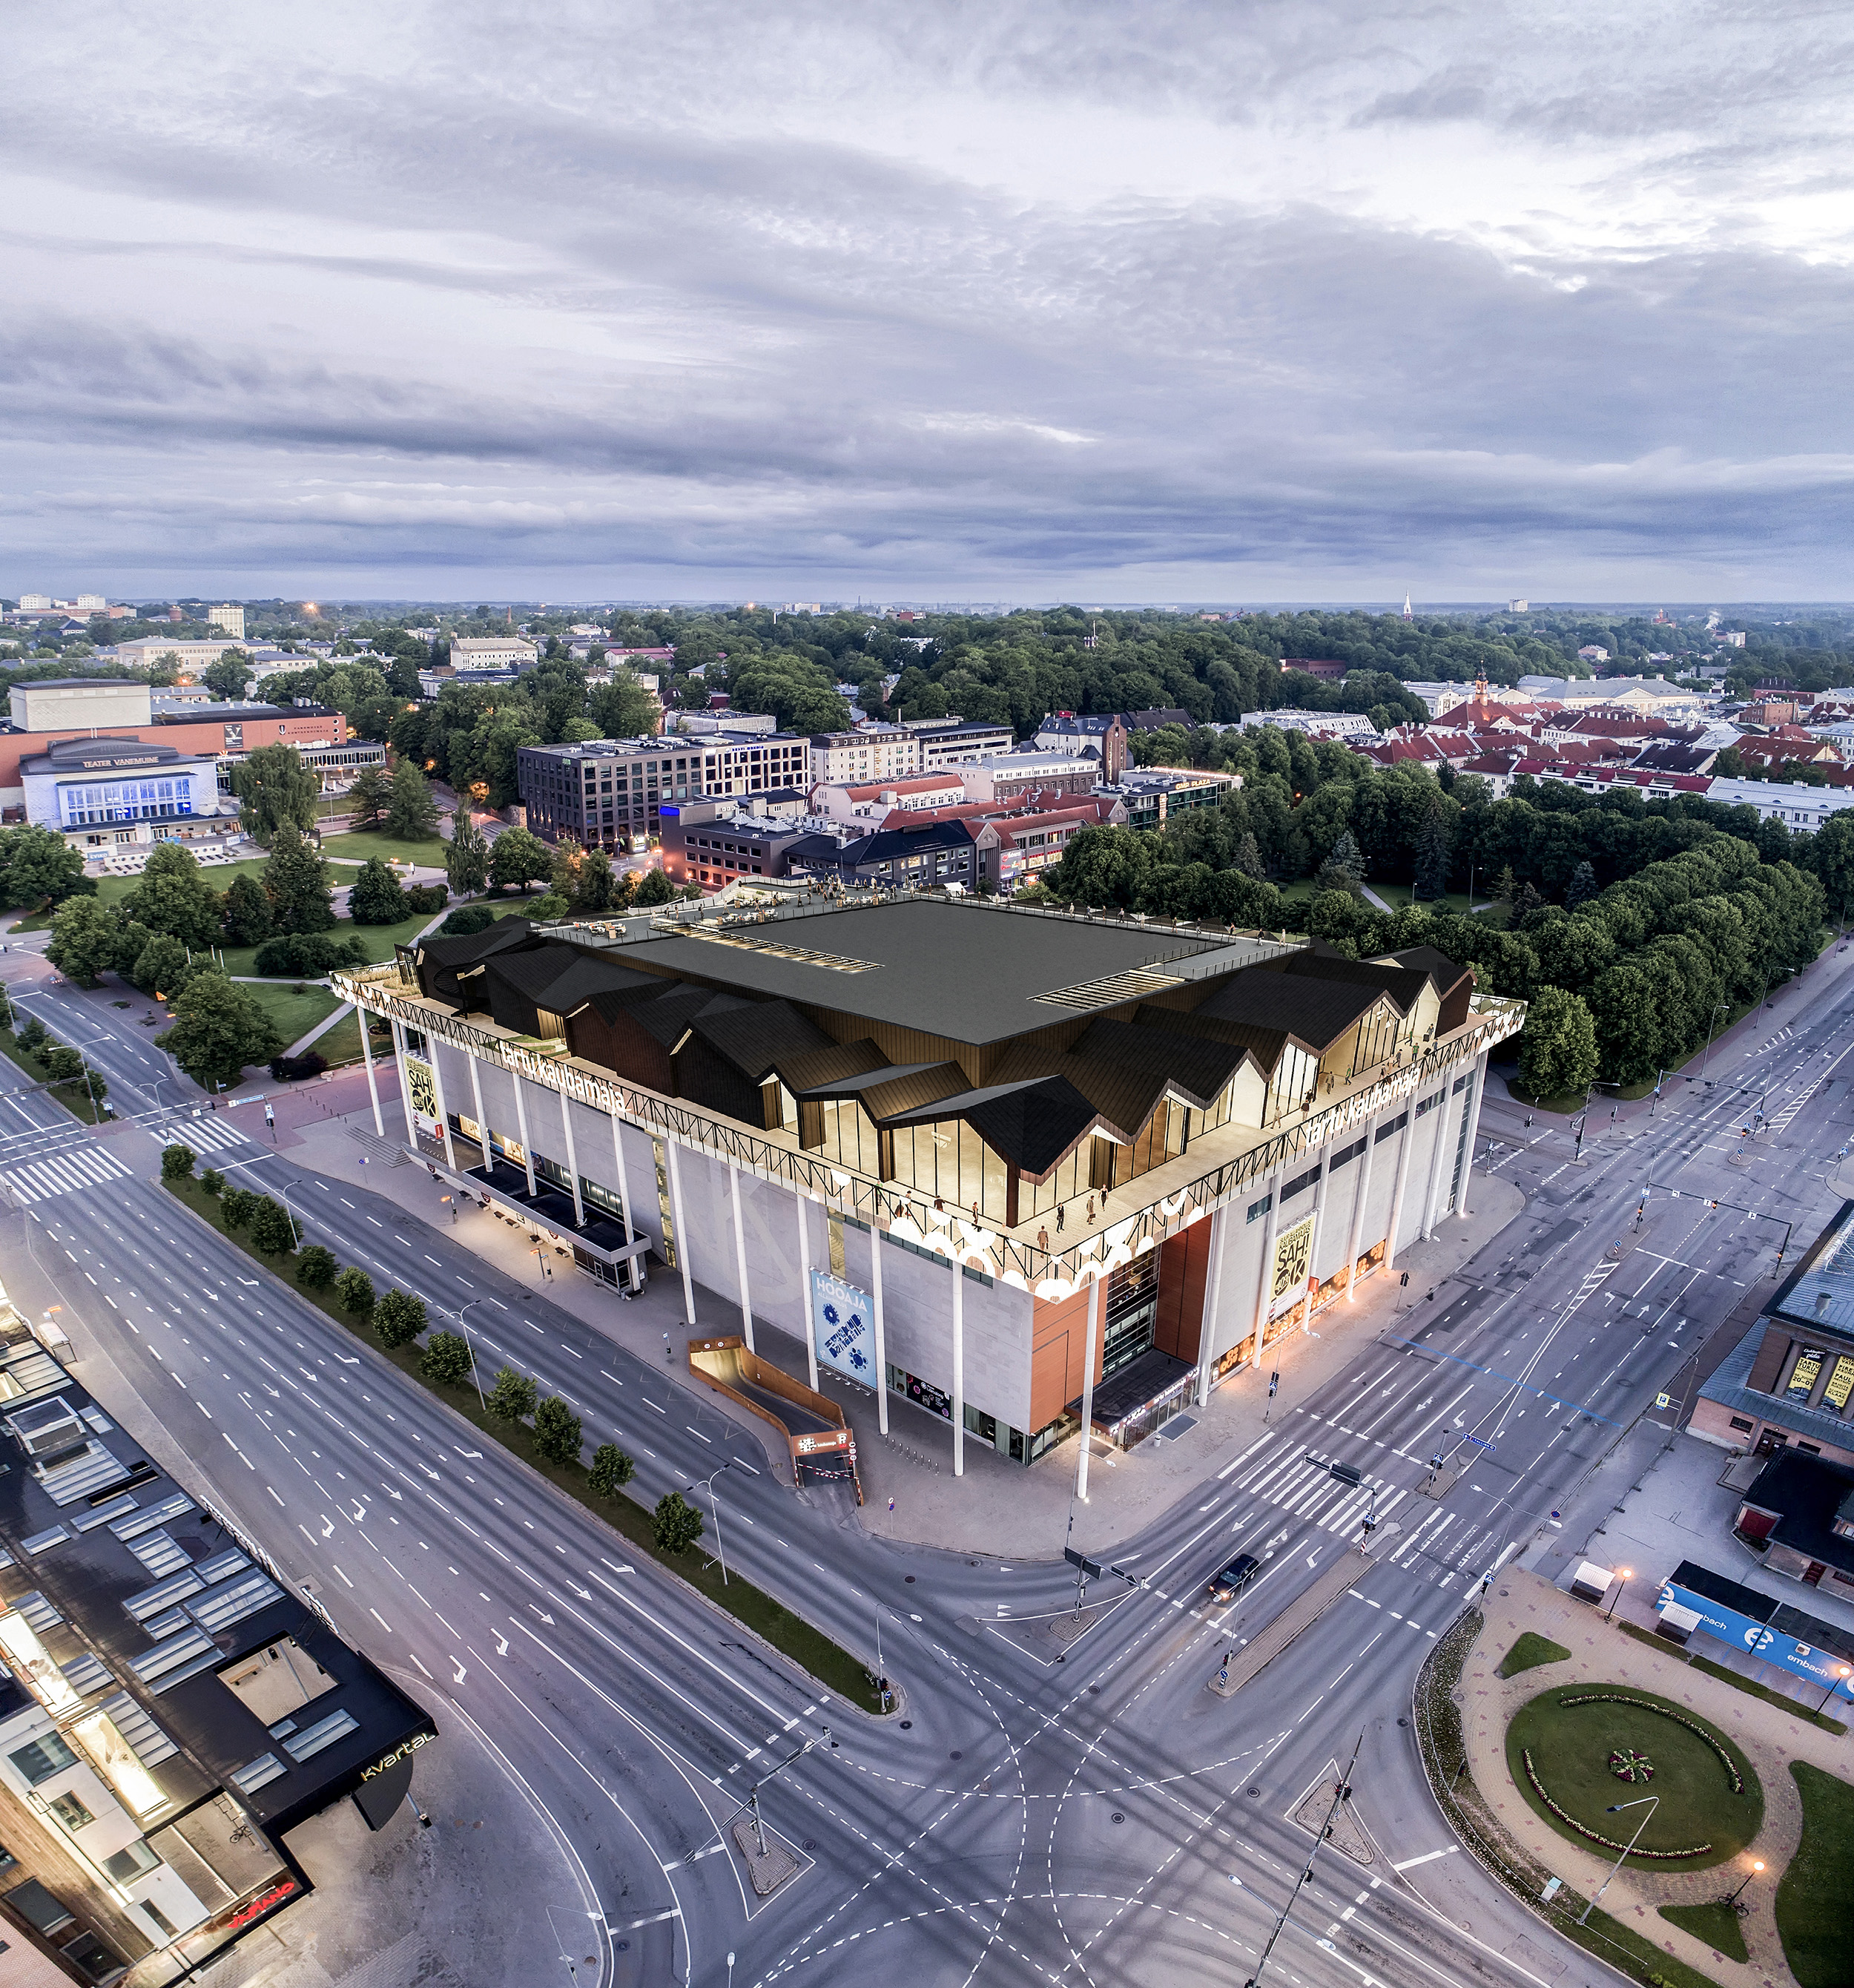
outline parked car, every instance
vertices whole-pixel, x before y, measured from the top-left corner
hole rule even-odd
[[[1254,1555],[1244,1553],[1231,1560],[1207,1582],[1206,1592],[1213,1601],[1221,1604],[1234,1601],[1259,1574],[1262,1563]]]

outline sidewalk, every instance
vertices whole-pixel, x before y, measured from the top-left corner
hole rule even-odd
[[[1545,1689],[1585,1682],[1631,1685],[1687,1706],[1727,1733],[1751,1759],[1762,1785],[1765,1807],[1762,1828],[1748,1851],[1767,1866],[1745,1895],[1754,1909],[1742,1923],[1751,1960],[1735,1963],[1659,1916],[1661,1905],[1701,1905],[1724,1895],[1750,1868],[1746,1858],[1690,1872],[1625,1868],[1612,1882],[1602,1909],[1727,1988],[1783,1988],[1792,1981],[1775,1926],[1772,1904],[1778,1878],[1800,1843],[1802,1812],[1788,1763],[1798,1758],[1846,1778],[1849,1743],[1760,1704],[1729,1685],[1691,1669],[1677,1654],[1658,1652],[1605,1621],[1601,1613],[1532,1574],[1509,1568],[1481,1602],[1485,1624],[1463,1670],[1459,1690],[1467,1752],[1474,1778],[1503,1827],[1540,1863],[1589,1898],[1606,1878],[1614,1859],[1583,1849],[1544,1824],[1518,1790],[1508,1769],[1504,1747],[1505,1726],[1518,1709]],[[1501,1679],[1497,1668],[1519,1635],[1529,1629],[1571,1650],[1569,1659]]]
[[[1315,1391],[1380,1334],[1399,1330],[1400,1315],[1488,1243],[1521,1209],[1522,1195],[1510,1182],[1472,1175],[1473,1212],[1405,1251],[1395,1273],[1361,1284],[1356,1305],[1335,1304],[1316,1316],[1312,1333],[1291,1334],[1269,1348],[1262,1370],[1247,1370],[1214,1391],[1207,1408],[1187,1410],[1164,1432],[1123,1453],[1096,1439],[1087,1504],[1075,1506],[1075,1544],[1106,1551],[1145,1529]],[[684,1326],[679,1278],[655,1268],[645,1293],[629,1303],[551,1254],[537,1260],[524,1234],[465,1199],[455,1212],[440,1199],[452,1190],[420,1162],[387,1165],[373,1138],[363,1073],[346,1073],[327,1083],[270,1088],[278,1118],[276,1149],[329,1178],[361,1185],[435,1227],[454,1229],[464,1246],[641,1358],[662,1364],[665,1334],[671,1341],[674,1376],[711,1411],[727,1415],[765,1447],[766,1426],[691,1378],[685,1361],[688,1338],[740,1330],[738,1307],[696,1283],[697,1334]],[[842,1405],[855,1435],[866,1502],[859,1515],[866,1529],[884,1537],[959,1551],[1055,1559],[1065,1542],[1080,1439],[1071,1438],[1027,1469],[969,1437],[963,1479],[953,1479],[951,1431],[947,1422],[898,1396],[889,1397],[890,1434],[880,1432],[875,1394],[825,1370],[820,1387]],[[798,1379],[808,1377],[803,1341],[756,1318],[757,1350]],[[387,1139],[397,1146],[404,1128],[391,1067],[380,1073]],[[244,1106],[245,1128],[261,1141],[265,1136],[259,1107]],[[1268,1399],[1267,1374],[1279,1368],[1278,1396]],[[790,1482],[783,1451],[773,1458],[780,1478]]]

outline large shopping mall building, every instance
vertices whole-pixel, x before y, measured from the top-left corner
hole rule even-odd
[[[956,1465],[972,1439],[1028,1465],[1089,1419],[1111,1440],[1133,1442],[1374,1273],[1461,1205],[1490,1048],[1522,1026],[1524,1004],[1476,994],[1470,974],[1434,950],[1357,962],[1318,944],[980,901],[890,894],[865,902],[680,905],[654,918],[539,928],[513,917],[470,937],[426,938],[389,965],[339,976],[343,991],[392,1023],[407,1143],[468,1190],[610,1282],[634,1278],[647,1253],[680,1278],[689,1321],[714,1333],[771,1324],[805,1344],[809,1361],[903,1396],[952,1423]]]

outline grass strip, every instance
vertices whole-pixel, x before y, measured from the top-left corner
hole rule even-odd
[[[83,1122],[94,1124],[102,1121],[104,1116],[100,1104],[90,1099],[80,1080],[53,1084],[48,1094]],[[12,1028],[0,1028],[0,1051],[39,1084],[49,1083],[49,1073],[42,1060],[21,1047]]]
[[[1723,1956],[1742,1963],[1748,1959],[1748,1951],[1737,1913],[1732,1907],[1717,1900],[1699,1905],[1660,1907],[1660,1915],[1681,1930],[1700,1940]]]
[[[1567,1648],[1535,1632],[1525,1631],[1516,1640],[1498,1668],[1498,1675],[1508,1679],[1533,1668],[1567,1660],[1572,1654]]]
[[[1484,1620],[1477,1610],[1469,1609],[1437,1644],[1419,1672],[1413,1697],[1413,1716],[1419,1747],[1432,1791],[1447,1823],[1486,1870],[1538,1915],[1576,1945],[1646,1988],[1719,1988],[1713,1979],[1656,1946],[1652,1940],[1597,1908],[1580,1924],[1584,1898],[1562,1883],[1547,1902],[1541,1895],[1555,1875],[1532,1858],[1499,1824],[1469,1768],[1460,1708],[1453,1696]]]
[[[167,1190],[252,1259],[286,1281],[298,1294],[470,1423],[613,1528],[637,1552],[649,1557],[797,1664],[826,1689],[866,1712],[882,1709],[864,1663],[759,1587],[732,1572],[724,1584],[718,1567],[697,1548],[683,1554],[665,1554],[655,1544],[650,1510],[626,1493],[605,1499],[591,1492],[584,1464],[557,1465],[539,1456],[527,1425],[486,1415],[473,1385],[454,1386],[432,1382],[420,1370],[417,1347],[387,1349],[370,1327],[343,1310],[331,1290],[309,1289],[285,1273],[295,1257],[268,1256],[252,1246],[248,1231],[227,1229],[218,1198],[208,1193],[198,1178],[164,1181]]]
[[[1776,1924],[1791,1972],[1802,1988],[1839,1988],[1854,1978],[1854,1914],[1849,1910],[1849,1894],[1854,1892],[1854,1785],[1802,1761],[1788,1763],[1803,1806],[1802,1841],[1778,1888],[1775,1907]]]
[[[1692,1668],[1835,1736],[1844,1736],[1849,1730],[1847,1723],[1798,1701],[1786,1692],[1746,1677],[1724,1665],[1695,1652],[1685,1652],[1650,1631],[1617,1618],[1613,1626],[1674,1661],[1687,1663]]]

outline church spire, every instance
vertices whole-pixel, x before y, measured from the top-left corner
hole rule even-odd
[[[1406,599],[1402,609],[1402,617],[1407,620],[1413,620],[1413,610],[1410,593],[1407,588]]]

